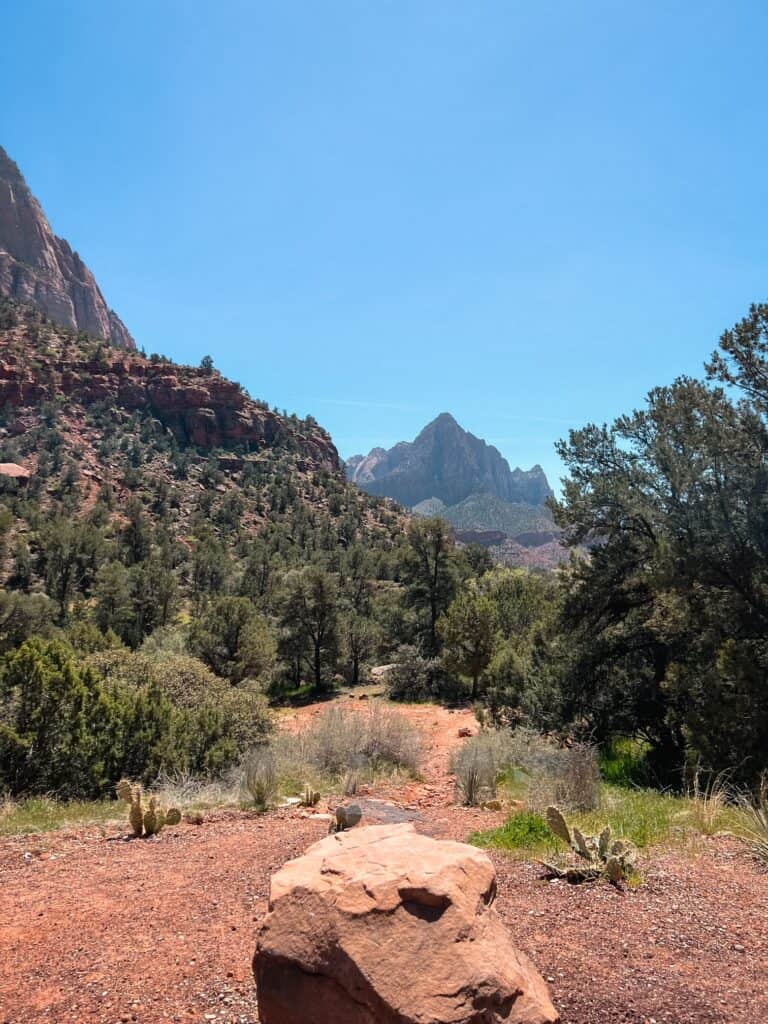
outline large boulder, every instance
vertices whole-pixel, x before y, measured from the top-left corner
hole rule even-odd
[[[483,852],[461,843],[435,840],[416,833],[410,823],[361,828],[327,837],[309,848],[303,856],[288,863],[272,877],[268,915],[260,927],[254,961],[261,1024],[516,1024],[551,1024],[558,1020],[543,980],[528,959],[518,950],[492,905],[496,890],[494,866]]]

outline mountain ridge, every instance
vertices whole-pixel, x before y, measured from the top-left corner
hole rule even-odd
[[[107,304],[93,274],[78,254],[66,240],[55,235],[41,205],[32,193],[19,168],[0,145],[0,296],[34,306],[60,326],[105,340],[119,348],[133,350],[137,345],[124,323]]]

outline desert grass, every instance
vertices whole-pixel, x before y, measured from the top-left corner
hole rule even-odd
[[[115,800],[93,801],[61,801],[49,796],[38,796],[20,799],[13,799],[7,796],[0,800],[0,836],[12,836],[48,832],[65,828],[107,823],[123,817],[122,806]]]
[[[640,849],[664,845],[683,845],[702,836],[726,832],[747,838],[750,818],[747,809],[716,797],[676,795],[652,789],[643,789],[603,784],[599,809],[585,812],[565,812],[566,820],[586,834],[598,834],[606,825],[610,825],[613,837],[628,840]],[[538,856],[564,847],[554,836],[543,831],[546,826],[543,815],[538,813],[539,821],[534,829],[529,822],[523,830],[514,820],[516,815],[499,828],[473,834],[468,840],[475,845],[500,849],[526,856]],[[752,827],[756,835],[760,834],[759,822],[752,817]],[[765,822],[768,827],[768,805],[764,805]],[[768,830],[764,836],[768,854]]]
[[[768,868],[768,777],[764,776],[758,791],[753,794],[742,794],[740,798],[741,819],[737,827],[738,834],[746,841],[753,855],[764,867]]]

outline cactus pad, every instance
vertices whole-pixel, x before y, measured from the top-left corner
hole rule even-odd
[[[561,812],[554,806],[547,807],[546,818],[547,824],[552,832],[570,846],[572,841],[569,829]]]

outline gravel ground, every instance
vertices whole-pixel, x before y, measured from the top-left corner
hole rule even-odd
[[[0,1022],[70,1024],[189,1022],[256,1024],[258,1015],[250,968],[256,926],[265,910],[270,873],[327,833],[327,820],[307,818],[298,810],[281,810],[262,816],[230,811],[209,815],[201,826],[183,824],[151,841],[123,841],[117,829],[90,828],[0,841]],[[737,842],[721,837],[690,848],[655,851],[644,861],[645,885],[623,894],[608,886],[572,887],[563,882],[541,882],[533,865],[493,854],[499,877],[498,909],[516,940],[547,979],[565,1024],[768,1024],[768,875],[760,872]],[[408,709],[428,739],[423,782],[363,794],[374,817],[387,800],[429,834],[463,840],[473,829],[497,825],[500,815],[454,807],[447,760],[460,726],[471,722],[471,715],[430,708]]]

